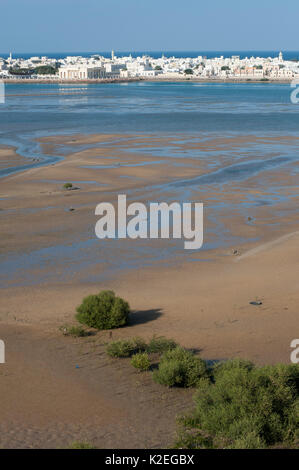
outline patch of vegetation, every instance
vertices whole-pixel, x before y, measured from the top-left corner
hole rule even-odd
[[[178,346],[176,342],[172,339],[168,339],[162,336],[158,337],[154,336],[153,337],[150,341],[147,347],[147,352],[150,353],[157,353],[161,354],[167,351],[174,349]]]
[[[86,442],[74,441],[74,442],[70,444],[69,449],[95,449],[95,447],[90,444]]]
[[[193,75],[193,70],[190,68],[186,69],[184,71],[185,76],[186,75]]]
[[[131,339],[125,340],[120,340],[109,343],[106,350],[108,355],[115,358],[121,358],[130,357],[146,350],[147,346],[145,342],[142,338],[136,337]]]
[[[135,354],[143,352],[145,353],[152,354],[156,353],[161,354],[167,351],[174,349],[178,346],[176,342],[172,339],[168,339],[162,336],[160,337],[153,336],[153,337],[148,343],[143,339],[139,337],[114,341],[108,344],[107,349],[106,349],[109,356],[114,357],[130,357]]]
[[[140,371],[146,371],[150,368],[151,364],[148,353],[144,352],[141,352],[134,355],[133,356],[131,360],[131,364],[132,366]]]
[[[257,367],[250,362],[241,360],[232,360],[214,367],[211,378],[201,379],[195,396],[195,409],[191,414],[180,419],[181,431],[176,445],[180,448],[232,448],[236,449],[273,447],[277,446],[290,447],[299,445],[299,368],[298,364]]]
[[[260,81],[264,82],[268,82],[271,81],[267,78],[261,78]]]
[[[33,74],[33,70],[31,69],[25,68],[21,68],[16,66],[15,68],[10,68],[9,71],[10,74],[13,75],[29,76]]]
[[[111,329],[125,326],[128,322],[129,314],[130,310],[129,305],[126,301],[119,297],[116,297],[113,291],[105,290],[96,295],[91,295],[84,298],[82,304],[77,309],[76,319],[81,323],[100,330]]]
[[[207,367],[205,362],[201,359],[195,356],[192,352],[188,351],[183,348],[178,346],[175,349],[165,352],[161,358],[158,369],[153,374],[154,382],[171,387],[175,386],[188,387],[194,386],[199,382],[200,378],[207,376]]]
[[[36,74],[45,75],[55,75],[58,71],[58,69],[52,66],[46,65],[44,66],[39,66],[34,69],[34,73]]]
[[[73,184],[68,182],[69,183],[65,183],[63,186],[63,188],[68,190],[72,188],[73,186]]]
[[[65,325],[61,327],[60,326],[60,330],[65,336],[80,337],[85,337],[89,335],[89,334],[83,327],[79,326],[71,326]]]

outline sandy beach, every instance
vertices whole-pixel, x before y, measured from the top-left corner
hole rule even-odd
[[[0,447],[65,447],[75,440],[86,440],[101,448],[157,447],[170,446],[175,438],[175,416],[192,405],[192,391],[166,390],[151,381],[149,372],[141,375],[133,371],[127,359],[120,362],[106,358],[105,345],[110,339],[109,332],[99,332],[85,338],[69,339],[58,330],[61,325],[74,322],[74,312],[84,296],[105,289],[113,289],[130,303],[132,314],[130,326],[112,332],[113,339],[139,336],[150,338],[155,334],[173,338],[185,347],[194,348],[207,360],[218,360],[236,357],[248,358],[258,364],[290,363],[290,342],[298,336],[298,250],[299,238],[297,170],[299,163],[293,162],[293,173],[285,167],[265,167],[261,181],[257,183],[256,170],[246,166],[246,152],[240,162],[248,171],[246,181],[233,179],[230,172],[222,172],[233,164],[230,155],[255,142],[273,149],[273,159],[276,145],[293,148],[298,147],[299,139],[291,136],[230,136],[206,139],[196,137],[110,134],[77,135],[45,137],[38,140],[46,155],[65,155],[61,161],[10,175],[1,180],[0,211],[2,233],[0,245],[2,260],[0,311],[0,336],[5,342],[7,359],[0,372],[1,388]],[[99,202],[116,202],[117,194],[127,194],[132,201],[176,200],[178,188],[192,200],[199,200],[206,205],[204,249],[190,254],[178,246],[170,249],[168,241],[146,241],[146,245],[134,240],[126,240],[122,243],[94,239],[95,207]],[[0,150],[1,163],[12,157],[15,165],[25,163],[13,148],[3,146]],[[196,152],[213,152],[223,150],[221,165],[195,157]],[[197,179],[210,173],[219,178],[219,186],[211,186],[207,179]],[[271,188],[275,188],[275,206],[267,203]],[[72,181],[73,190],[65,190],[62,185]],[[180,164],[180,152],[184,152],[184,165]],[[217,233],[225,239],[225,243],[218,242]],[[121,265],[121,259],[128,260],[127,267]],[[251,196],[258,203],[249,205]],[[262,305],[251,305],[251,301],[259,301]],[[212,204],[221,201],[221,208]],[[26,264],[29,255],[32,263]],[[158,146],[160,155],[154,153]]]

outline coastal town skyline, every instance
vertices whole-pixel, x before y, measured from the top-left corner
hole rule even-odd
[[[291,80],[299,78],[299,71],[298,58],[294,57],[285,59],[282,51],[275,55],[267,55],[267,51],[262,55],[241,55],[236,53],[229,56],[221,55],[216,53],[210,57],[203,54],[192,57],[188,57],[188,52],[179,56],[161,53],[154,56],[144,53],[133,56],[131,52],[118,55],[113,49],[109,56],[100,53],[89,55],[67,55],[63,57],[56,56],[48,57],[47,55],[22,57],[13,57],[11,52],[8,58],[0,57],[0,78],[8,80],[13,79],[50,79],[55,81],[72,80],[101,80],[110,79],[114,80],[139,79],[180,79],[184,78],[205,79],[261,80],[265,81],[272,80]]]

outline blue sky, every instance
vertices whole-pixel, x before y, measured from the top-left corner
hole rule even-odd
[[[146,50],[299,50],[298,28],[299,0],[211,0],[207,1],[197,0],[1,0],[0,48],[0,52],[54,52],[107,51],[112,49],[124,51]]]

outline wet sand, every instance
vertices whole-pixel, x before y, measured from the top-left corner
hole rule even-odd
[[[153,384],[149,374],[136,374],[127,361],[112,361],[104,354],[104,345],[109,339],[109,332],[104,332],[82,339],[64,338],[58,330],[63,323],[72,323],[76,307],[84,296],[110,287],[128,300],[133,311],[131,325],[113,332],[113,339],[139,335],[149,339],[154,333],[174,338],[184,346],[200,350],[201,356],[209,360],[243,357],[260,364],[290,361],[290,342],[298,336],[298,246],[299,240],[297,162],[276,168],[268,167],[257,175],[255,170],[242,179],[232,179],[230,171],[221,177],[221,185],[206,184],[200,193],[194,179],[233,164],[234,155],[261,137],[250,136],[208,139],[161,136],[121,135],[91,136],[78,135],[45,138],[40,141],[44,150],[55,155],[64,150],[64,159],[57,163],[9,176],[1,180],[0,211],[2,232],[0,248],[3,262],[0,308],[0,338],[5,340],[7,363],[0,368],[1,392],[0,447],[64,447],[74,440],[87,440],[99,447],[160,447],[172,444],[175,430],[175,415],[190,406],[192,393],[164,388]],[[83,251],[84,243],[93,243],[96,205],[102,201],[115,202],[118,194],[127,193],[131,199],[143,202],[175,198],[179,190],[183,196],[206,203],[207,213],[205,243],[211,248],[192,253],[176,248],[170,252],[168,241],[146,242],[146,248],[135,248],[139,241],[125,241],[122,245],[96,240],[89,251]],[[133,254],[137,261],[132,269],[115,269],[116,265]],[[277,144],[294,149],[298,140],[284,135]],[[264,136],[265,146],[274,145],[272,159],[276,156],[275,137]],[[63,189],[64,182],[72,182],[78,189],[67,191]],[[217,233],[231,241],[224,244],[216,243]],[[197,152],[211,152],[209,159],[197,158]],[[25,267],[26,260],[35,258],[37,263]],[[213,164],[213,151],[222,153]],[[255,299],[263,303],[259,306],[250,305]],[[245,150],[240,161],[247,162]],[[185,152],[183,166],[181,152]],[[275,196],[275,205],[269,202]]]
[[[22,156],[17,153],[15,148],[11,147],[0,146],[0,170],[15,167],[17,167],[25,164],[28,163],[28,159]]]

